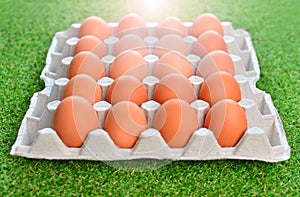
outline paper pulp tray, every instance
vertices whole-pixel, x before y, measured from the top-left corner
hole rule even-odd
[[[20,127],[17,137],[10,154],[29,158],[46,159],[76,159],[110,161],[117,160],[149,159],[188,160],[242,159],[247,160],[259,160],[269,162],[277,162],[289,159],[290,155],[290,148],[287,141],[283,126],[277,111],[272,102],[270,95],[256,88],[256,83],[259,79],[260,69],[250,36],[245,30],[239,29],[235,30],[230,22],[222,22],[224,30],[224,39],[235,66],[235,78],[241,88],[242,98],[239,104],[246,112],[248,124],[248,129],[235,147],[227,148],[220,147],[212,131],[205,128],[201,128],[194,133],[184,148],[170,148],[157,130],[151,128],[151,120],[160,105],[151,99],[154,87],[159,80],[151,75],[142,80],[149,94],[149,101],[141,105],[148,119],[149,128],[142,133],[133,149],[120,149],[113,142],[106,131],[102,127],[105,116],[111,105],[105,101],[101,101],[95,104],[94,108],[97,112],[99,120],[99,129],[90,132],[81,148],[68,148],[61,140],[52,128],[52,124],[54,113],[61,100],[63,89],[70,79],[67,79],[68,67],[72,59],[74,47],[78,40],[77,36],[80,24],[74,24],[66,31],[56,33],[47,55],[46,64],[41,74],[41,78],[45,83],[45,87],[42,91],[35,93],[31,99],[31,102]],[[205,115],[209,108],[209,104],[201,100],[196,100],[190,104],[196,111],[200,127],[202,127]],[[104,41],[109,54],[102,59],[107,69],[114,60],[113,52],[114,44],[118,42],[118,38],[113,36]],[[204,78],[196,76],[194,71],[194,75],[189,78],[195,90],[197,95]],[[105,77],[97,81],[104,95],[113,79]],[[151,67],[155,66],[158,57],[149,54],[145,59]],[[186,57],[193,65],[197,65],[200,59],[197,55],[191,54]],[[191,47],[197,39],[191,36],[187,36],[182,39]],[[159,39],[150,35],[143,40],[150,45]],[[109,23],[113,33],[118,23]],[[149,33],[154,26],[154,23],[148,23]],[[187,31],[193,23],[184,23]]]

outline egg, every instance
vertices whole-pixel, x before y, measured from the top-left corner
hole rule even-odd
[[[204,126],[209,129],[213,132],[220,146],[225,147],[233,147],[236,145],[247,129],[247,120],[246,115],[244,111],[240,105],[234,101],[229,99],[221,100],[214,105],[212,107],[208,112],[205,119]]]
[[[80,52],[84,51],[88,51],[92,52],[100,58],[105,57],[103,56],[107,55],[107,50],[105,45],[100,39],[95,36],[91,35],[87,35],[80,38],[74,49],[74,55],[75,55]]]
[[[190,103],[195,100],[195,95],[193,87],[189,80],[181,74],[177,73],[172,73],[163,77],[156,86],[154,90],[153,97],[154,100],[162,104],[168,100],[173,99],[180,99],[184,100],[189,103]]]
[[[103,41],[103,40],[107,38],[111,35],[111,31],[110,28],[102,18],[96,16],[93,16],[86,18],[82,23],[79,30],[78,37],[80,38],[87,35],[91,35],[95,36],[101,40]]]
[[[241,93],[239,85],[233,76],[226,72],[221,71],[212,74],[205,80],[200,89],[199,96],[200,99],[205,101],[209,103],[211,107],[212,106],[217,102],[220,100],[225,99],[231,99],[235,101],[239,101],[241,98]]]
[[[125,51],[117,56],[113,63],[110,66],[110,77],[114,79],[122,75],[132,75],[136,77],[140,80],[144,78],[149,75],[149,69],[147,64],[142,55],[136,51],[132,50],[128,50],[130,51]]]
[[[81,97],[77,96],[71,96],[62,100],[55,112],[53,122],[53,128],[66,146],[74,148],[78,148],[81,147],[86,138],[90,132],[98,128],[98,118],[96,113],[92,105],[85,99]]]
[[[78,74],[86,74],[97,80],[105,76],[106,76],[105,66],[104,65],[100,58],[93,53],[91,52],[86,51],[82,51],[82,52],[77,53],[72,60],[69,67],[68,78],[71,78]]]
[[[214,15],[209,13],[204,13],[196,18],[193,23],[189,31],[189,34],[197,38],[203,33],[210,30],[217,32],[222,36],[224,35],[224,31],[220,20]]]
[[[156,43],[156,44],[153,51],[153,54],[159,57],[172,50],[172,51],[176,51],[181,54],[185,56],[189,54],[189,48],[187,44],[183,39],[183,38],[175,34],[169,34],[164,36]]]
[[[155,66],[153,72],[153,76],[158,77],[156,78],[161,78],[168,74],[173,73],[180,73],[184,75],[186,77],[190,77],[192,74],[192,66],[190,62],[186,59],[186,57],[176,52],[170,51],[166,53],[158,60],[158,61]]]
[[[219,33],[212,31],[206,31],[198,37],[197,41],[194,43],[192,51],[195,54],[201,57],[202,58],[208,53],[217,50],[221,50],[225,52],[227,52],[227,47],[223,38]]]
[[[158,110],[155,116],[153,123],[153,128],[159,130],[162,136],[168,145],[172,148],[182,148],[186,145],[193,134],[199,127],[196,114],[193,108],[189,104],[189,103],[183,100],[179,99],[171,99],[162,104]]]
[[[132,148],[135,144],[139,137],[142,132],[147,129],[147,121],[145,116],[142,110],[139,106],[132,102],[128,101],[121,101],[114,105],[109,111],[105,120],[104,126],[104,130],[106,130],[113,141],[119,148]]]
[[[90,102],[92,104],[96,103],[102,99],[102,91],[100,87],[97,83],[96,80],[89,76],[85,74],[80,74],[75,76],[68,82],[68,83],[65,87],[63,93],[63,99],[69,96],[80,96],[84,98]]]
[[[134,34],[130,34],[123,36],[116,44],[114,47],[114,55],[116,56],[122,52],[128,50],[134,50],[139,52],[142,56],[146,56],[148,53],[148,48],[142,38]]]
[[[128,100],[133,102],[138,105],[140,105],[148,100],[148,97],[146,89],[140,80],[133,76],[127,75],[122,75],[115,80],[109,88],[108,90],[107,97],[107,101],[109,102],[113,105],[119,102],[124,100]]]
[[[123,17],[119,22],[117,27],[115,31],[115,36],[117,37],[121,37],[127,34],[136,34],[142,37],[143,37],[147,36],[148,32],[147,27],[146,29],[146,24],[143,18],[136,14],[131,13]]]
[[[197,75],[205,79],[206,78],[213,73],[219,71],[223,71],[233,75],[235,74],[235,71],[234,64],[231,58],[228,53],[225,52],[220,50],[215,50],[217,51],[213,51],[205,55],[198,65],[196,72],[196,76]]]
[[[183,24],[181,20],[179,18],[172,16],[170,16],[165,19],[158,24],[155,29],[155,35],[160,38],[160,37],[164,36],[168,34],[176,34],[182,37],[186,35],[186,29]]]

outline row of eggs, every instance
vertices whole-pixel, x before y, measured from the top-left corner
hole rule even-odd
[[[159,58],[155,56],[151,56],[158,59],[153,70],[150,70],[144,57],[135,50],[126,50],[117,56],[109,67],[109,73],[106,72],[104,63],[93,52],[87,51],[83,51],[76,53],[70,64],[68,78],[71,78],[78,74],[87,74],[91,76],[96,80],[98,80],[107,75],[114,79],[125,74],[130,74],[135,76],[141,80],[147,76],[152,75],[158,78],[161,78],[166,75],[172,73],[181,73],[187,78],[193,75],[193,67],[196,67],[196,75],[206,78],[213,73],[219,71],[223,71],[228,73],[233,76],[235,72],[234,64],[229,54],[220,50],[215,50],[206,54],[200,61],[199,65],[195,65],[189,61],[186,57],[174,51],[169,51],[165,53]]]
[[[228,98],[238,102],[241,98],[241,93],[239,85],[233,76],[225,72],[216,72],[210,75],[202,84],[199,93],[195,96],[195,90],[190,80],[180,73],[171,73],[166,75],[160,79],[154,78],[158,83],[155,85],[152,97],[155,101],[161,104],[170,99],[177,98],[182,99],[189,103],[193,102],[196,99],[200,99],[207,102],[211,107],[220,100]],[[113,105],[124,100],[129,100],[140,106],[143,103],[147,101],[150,97],[145,86],[141,80],[134,76],[126,74],[127,75],[122,75],[116,78],[109,87],[106,96],[106,100]],[[102,90],[96,80],[90,76],[85,74],[78,74],[71,78],[65,87],[62,96],[63,99],[69,96],[75,95],[83,97],[92,104],[94,104],[100,101],[104,98]]]
[[[104,41],[104,42],[95,36],[91,35],[86,35],[78,39],[75,49],[75,54],[82,51],[91,51],[95,54],[100,58],[101,58],[108,54],[108,50],[105,44],[112,43],[114,44],[113,56],[117,56],[123,51],[131,49],[134,49],[144,56],[148,54],[150,49],[152,49],[151,53],[159,57],[168,51],[172,50],[186,56],[191,52],[196,55],[202,58],[208,53],[215,50],[221,50],[227,52],[226,44],[223,37],[219,33],[209,30],[200,35],[197,40],[195,37],[181,37],[175,34],[170,34],[166,35],[159,39],[156,37],[148,37],[144,39],[134,34],[126,34],[120,38],[112,37]],[[193,44],[190,49],[189,43]]]
[[[104,20],[100,18],[95,16],[89,17],[82,22],[78,35],[79,39],[80,38],[86,35],[92,35],[98,38],[103,41],[113,35],[118,37],[122,37],[124,35],[133,33],[143,37],[147,36],[146,29],[147,31],[147,25],[143,18],[135,14],[128,14],[121,19],[118,23],[118,25],[115,30],[114,35],[111,30],[111,29]],[[187,31],[182,22],[179,18],[175,17],[169,17],[160,22],[156,27],[156,32],[155,36],[160,37],[171,33],[175,33],[179,35],[189,35],[193,36],[197,38],[202,34],[206,32],[211,30],[217,33],[222,36],[224,35],[223,28],[219,19],[213,14],[206,13],[197,17],[194,21],[190,29]]]
[[[61,101],[55,112],[53,123],[53,128],[66,146],[76,148],[81,147],[90,132],[99,128],[98,116],[93,106],[85,99],[79,96],[69,96]],[[194,109],[189,103],[181,99],[169,99],[160,106],[155,115],[153,122],[152,128],[157,129],[170,148],[181,148],[185,147],[191,137],[196,130],[200,128],[197,116]],[[128,101],[121,101],[112,106],[106,115],[103,128],[109,135],[113,142],[120,148],[133,148],[141,133],[148,128],[148,120],[143,110],[136,103]],[[212,130],[220,146],[225,147],[232,147],[236,145],[244,133],[247,128],[247,120],[244,112],[238,103],[230,99],[224,99],[217,102],[207,113],[204,122],[204,127]]]
[[[236,144],[247,128],[246,116],[243,109],[235,102],[241,100],[241,93],[238,85],[233,77],[234,71],[233,62],[226,51],[226,46],[222,37],[223,31],[221,24],[215,16],[208,14],[204,14],[197,18],[190,30],[190,34],[198,37],[198,45],[194,45],[195,53],[202,58],[197,68],[197,74],[205,79],[201,87],[198,98],[209,103],[211,107],[206,116],[204,126],[212,130],[221,146],[230,147]],[[80,39],[75,47],[74,55],[69,68],[69,76],[70,80],[63,92],[63,98],[54,115],[53,127],[66,145],[70,147],[80,147],[90,131],[98,128],[98,117],[92,105],[102,99],[102,92],[96,81],[106,75],[105,68],[100,58],[106,55],[106,49],[101,40],[111,36],[110,30],[102,19],[95,17],[90,17],[82,23],[79,32]],[[194,90],[188,78],[192,75],[191,63],[183,56],[181,51],[177,52],[165,50],[155,54],[160,57],[152,74],[160,79],[154,90],[153,99],[161,104],[153,122],[153,128],[159,130],[162,136],[171,148],[180,148],[184,147],[192,135],[199,127],[195,111],[189,104],[195,100]],[[132,148],[136,142],[140,133],[146,129],[148,124],[144,113],[139,106],[148,100],[147,92],[141,80],[151,74],[142,54],[145,49],[141,46],[140,50],[132,50],[120,52],[110,67],[109,76],[115,80],[108,90],[107,100],[113,105],[106,117],[104,127],[116,145],[121,148]],[[132,28],[142,27],[141,19],[133,14],[123,17],[116,29],[116,33],[127,32]],[[165,29],[177,27],[173,25],[168,25],[167,21],[172,21],[176,24],[181,21],[174,18],[169,18],[161,23]],[[211,22],[203,26],[205,20],[210,21],[218,21],[216,26]],[[168,41],[163,49],[167,49],[168,45],[172,43]],[[222,44],[216,44],[219,39]],[[88,29],[89,25],[95,29]],[[99,26],[102,31],[96,30]],[[134,18],[133,22],[127,22]],[[204,50],[204,53],[196,53]]]

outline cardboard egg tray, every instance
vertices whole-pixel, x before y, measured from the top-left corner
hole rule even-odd
[[[70,148],[66,146],[52,128],[52,124],[54,113],[61,100],[64,87],[68,82],[67,75],[69,65],[72,59],[74,47],[78,40],[77,35],[81,24],[72,24],[68,31],[58,32],[54,37],[47,56],[46,65],[41,74],[41,78],[45,83],[45,88],[41,91],[34,94],[27,112],[20,127],[17,138],[11,150],[11,154],[30,158],[47,159],[79,159],[107,161],[141,159],[196,160],[233,159],[258,160],[269,162],[277,162],[289,159],[290,155],[290,150],[280,118],[272,102],[270,95],[256,88],[256,83],[260,75],[260,69],[250,36],[246,31],[241,29],[235,30],[230,22],[222,22],[224,30],[224,39],[236,70],[235,77],[241,89],[242,99],[239,104],[246,112],[248,124],[248,129],[235,147],[227,148],[220,147],[212,131],[205,128],[201,128],[194,133],[184,148],[170,148],[157,130],[151,128],[153,118],[160,105],[152,99],[153,90],[159,79],[152,76],[146,77],[143,82],[148,91],[149,101],[140,105],[147,117],[149,128],[142,133],[133,149],[121,149],[114,144],[107,132],[102,129],[106,114],[112,105],[104,100],[94,104],[94,108],[97,112],[99,121],[99,129],[90,132],[81,148]],[[196,100],[190,104],[195,109],[200,126],[203,127],[204,118],[209,108],[209,104],[201,100]],[[114,46],[118,41],[117,37],[112,36],[104,41],[108,51],[108,55],[102,58],[107,70],[114,59],[113,52]],[[108,88],[114,80],[106,76],[97,81],[105,97]],[[196,76],[194,68],[194,75],[189,78],[197,95],[204,78]],[[155,23],[148,23],[149,36],[143,39],[150,46],[159,39],[150,35]],[[146,55],[145,59],[151,69],[159,58],[153,55]],[[186,57],[194,67],[199,63],[201,57],[191,54]],[[196,39],[190,35],[182,38],[191,48]],[[113,32],[118,23],[108,23]],[[188,30],[192,23],[183,23]]]

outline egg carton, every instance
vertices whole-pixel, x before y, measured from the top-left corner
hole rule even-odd
[[[227,148],[220,147],[212,131],[202,127],[204,118],[209,108],[209,104],[201,100],[195,100],[190,106],[195,110],[200,127],[192,136],[184,148],[170,148],[166,143],[158,131],[151,127],[154,116],[160,105],[152,99],[153,91],[159,79],[152,76],[144,78],[143,83],[148,91],[149,101],[142,104],[141,107],[145,113],[148,120],[148,129],[142,132],[137,142],[133,148],[129,149],[118,148],[113,142],[108,134],[102,127],[107,113],[111,106],[105,99],[107,90],[114,80],[106,76],[97,81],[102,90],[104,100],[94,104],[99,120],[99,129],[90,132],[81,148],[70,148],[66,146],[52,128],[53,118],[56,108],[60,104],[63,90],[70,79],[66,79],[74,48],[78,40],[77,36],[80,24],[72,24],[68,31],[56,33],[47,55],[46,65],[41,74],[41,79],[45,81],[45,88],[41,91],[34,94],[19,130],[17,138],[11,150],[11,154],[30,158],[51,159],[79,159],[109,161],[116,160],[129,160],[146,158],[153,159],[184,160],[244,159],[249,160],[259,160],[269,162],[277,162],[289,159],[290,155],[290,150],[280,118],[277,111],[272,102],[270,95],[256,88],[256,83],[259,78],[260,73],[258,61],[248,32],[242,29],[234,30],[230,22],[222,22],[224,30],[224,39],[235,66],[236,73],[235,78],[241,88],[242,98],[239,104],[245,111],[248,123],[248,129],[235,147]],[[109,54],[101,59],[109,71],[109,66],[114,60],[113,52],[114,46],[119,40],[113,36],[104,41]],[[198,76],[194,75],[189,78],[197,96],[204,79]],[[155,23],[148,23],[149,36],[144,39],[147,44],[154,45],[158,39],[151,35]],[[145,59],[151,69],[159,58],[152,55],[146,55]],[[193,54],[189,54],[187,58],[194,67],[199,63],[200,58]],[[191,48],[196,39],[191,36],[186,36],[182,38]],[[113,33],[118,23],[109,23]],[[192,23],[184,23],[187,32]]]

